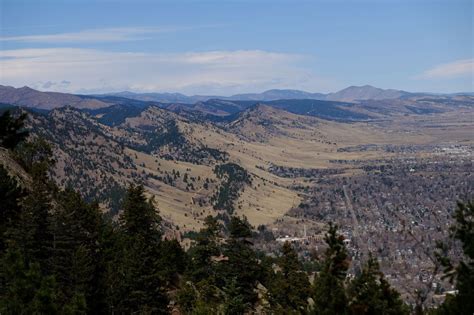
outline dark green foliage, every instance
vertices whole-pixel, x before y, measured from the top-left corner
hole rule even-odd
[[[10,314],[47,313],[55,313],[58,308],[56,302],[56,285],[54,276],[50,275],[48,261],[52,246],[52,235],[49,224],[51,215],[51,202],[54,189],[46,175],[47,169],[47,164],[31,158],[31,174],[32,180],[30,190],[20,194],[19,188],[14,188],[16,182],[11,179],[2,168],[1,176],[3,193],[0,203],[6,207],[5,212],[7,221],[2,236],[3,247],[1,252],[2,270],[0,285],[0,300],[3,309],[2,313]],[[26,157],[35,156],[36,152],[32,150]],[[46,159],[50,158],[50,154],[44,154]]]
[[[298,258],[296,251],[292,247],[290,243],[285,242],[282,248],[282,253],[277,262],[277,263],[281,270],[274,274],[271,279],[270,290],[273,304],[279,304],[282,308],[288,312],[293,311],[301,313],[304,313],[307,307],[307,300],[310,294],[310,285],[307,274],[302,271],[302,265]]]
[[[315,304],[311,314],[326,315],[342,315],[348,313],[347,301],[344,283],[349,265],[350,261],[345,247],[343,241],[343,237],[337,234],[337,226],[330,224],[328,232],[325,237],[325,241],[328,246],[322,264],[321,270],[315,279],[315,283],[313,287],[313,297]]]
[[[242,305],[251,305],[256,302],[257,296],[253,290],[262,273],[261,267],[258,263],[255,251],[253,250],[252,245],[248,238],[252,235],[250,226],[246,219],[241,219],[235,216],[231,218],[229,226],[229,238],[223,248],[223,253],[227,260],[220,265],[219,272],[220,280],[228,291],[231,290],[233,296],[231,302],[232,306],[236,299],[241,299]]]
[[[50,220],[51,230],[53,234],[53,244],[49,262],[50,270],[55,274],[57,283],[60,288],[58,298],[61,304],[69,307],[80,308],[99,311],[102,294],[99,281],[102,277],[100,237],[102,225],[102,218],[97,204],[88,204],[83,201],[79,194],[70,190],[59,193],[56,199],[57,205],[55,213]]]
[[[173,239],[174,240],[164,240],[161,242],[160,255],[161,265],[160,263],[160,268],[163,275],[163,279],[167,281],[167,285],[173,284],[177,285],[178,281],[178,275],[184,272],[188,263],[186,254],[181,246],[177,240]]]
[[[455,220],[455,224],[451,228],[451,235],[461,243],[464,254],[457,265],[454,265],[445,253],[446,245],[440,244],[439,246],[443,251],[436,253],[438,258],[445,269],[446,276],[452,281],[455,281],[457,293],[455,295],[447,296],[445,303],[437,310],[437,314],[474,314],[474,220],[474,200],[464,204],[459,202],[454,216]]]
[[[116,262],[110,266],[115,272],[111,270],[113,277],[120,277],[117,283],[118,287],[115,292],[112,292],[112,309],[117,312],[122,313],[131,313],[135,312],[144,313],[148,312],[161,313],[166,313],[166,309],[168,302],[164,292],[164,283],[157,259],[159,254],[157,246],[150,245],[143,239],[138,239],[133,241],[125,236],[124,239],[123,250],[119,252],[120,257],[118,257]]]
[[[180,307],[180,310],[186,314],[191,313],[195,307],[197,302],[197,293],[195,289],[191,283],[185,283],[179,291],[177,295],[177,300]]]
[[[348,289],[350,313],[356,315],[362,314],[373,315],[401,315],[410,313],[408,306],[403,303],[398,292],[391,287],[380,270],[377,260],[370,254],[368,261],[364,266],[362,271],[351,283]]]
[[[163,155],[162,156],[163,158],[171,160],[176,159],[193,163],[208,159],[225,160],[225,153],[205,147],[197,148],[189,142],[179,128],[177,122],[173,119],[168,119],[162,127],[158,128],[154,126],[141,126],[137,129],[142,135],[145,141],[145,144],[130,144],[131,147],[137,150],[149,153],[154,153],[164,146],[169,146],[171,152]]]
[[[16,118],[12,117],[12,116],[9,110],[6,110],[0,117],[0,146],[10,149],[14,148],[20,143],[24,141],[28,135],[28,132],[24,128],[24,124],[27,114],[23,113]]]
[[[225,244],[221,244],[218,239],[220,231],[220,225],[216,219],[210,216],[205,219],[205,227],[197,235],[195,244],[189,249],[190,263],[187,273],[188,284],[181,290],[179,299],[183,304],[181,309],[189,314],[206,314],[210,313],[241,314],[250,309],[258,299],[254,290],[259,279],[263,277],[263,272],[249,238],[253,235],[250,226],[245,218],[232,217],[228,227],[230,235]]]
[[[204,154],[209,156],[215,160],[218,161],[222,161],[222,162],[226,161],[228,157],[228,153],[214,148],[210,148],[206,146],[200,149],[200,151],[204,153]]]
[[[51,146],[45,139],[41,138],[37,138],[29,142],[25,142],[20,144],[15,150],[15,157],[18,162],[23,166],[23,168],[33,176],[38,178],[40,177],[44,179],[47,177],[47,173],[50,168],[54,163],[52,156],[53,152]]]
[[[260,225],[258,228],[259,235],[257,236],[262,239],[266,242],[270,242],[275,240],[275,237],[272,231],[267,229],[266,228],[264,225]]]
[[[121,124],[125,122],[126,118],[139,116],[144,109],[146,109],[146,104],[133,104],[136,102],[133,100],[127,100],[127,104],[121,104],[115,105],[108,107],[90,110],[84,110],[91,114],[99,116],[97,119],[100,123],[110,126],[116,126]]]
[[[22,201],[22,208],[20,212],[20,223],[9,232],[9,236],[12,247],[20,250],[26,261],[38,263],[43,272],[49,268],[47,262],[51,252],[53,236],[50,224],[52,212],[52,204],[53,196],[57,190],[55,185],[48,179],[47,172],[52,163],[51,147],[44,140],[38,139],[31,143],[22,143],[18,148],[29,148],[22,152],[21,156],[27,163],[30,174],[32,178],[31,188]]]
[[[92,309],[88,311],[87,304],[85,296],[81,293],[76,293],[72,298],[69,304],[66,304],[63,308],[62,313],[64,314],[71,315],[75,315],[93,313],[99,310]]]
[[[147,141],[148,145],[144,148],[146,153],[148,151],[150,152],[164,145],[171,144],[178,146],[182,145],[187,141],[183,135],[180,131],[175,121],[174,120],[170,120],[166,122],[163,132],[158,133],[154,132],[150,133],[147,133],[148,136]]]
[[[185,312],[194,314],[207,311],[209,312],[219,304],[220,296],[221,293],[217,286],[217,262],[212,258],[219,256],[221,252],[218,242],[218,238],[220,231],[220,225],[216,219],[211,216],[205,218],[205,227],[196,234],[194,243],[188,251],[189,260],[185,276],[189,282],[180,290],[179,297],[180,309]]]
[[[0,236],[0,251],[5,250],[7,236],[6,234],[8,230],[18,225],[21,213],[20,214],[21,208],[19,204],[20,200],[24,195],[24,191],[19,186],[15,178],[10,177],[4,167],[0,164]]]
[[[250,238],[252,235],[251,227],[249,223],[245,217],[241,219],[241,218],[234,216],[233,216],[228,226],[228,229],[230,234],[231,240],[242,240],[244,242],[249,243],[244,240],[241,239],[247,238]]]
[[[109,264],[108,279],[115,282],[109,288],[109,300],[111,311],[122,313],[130,313],[134,312],[164,314],[166,313],[168,301],[164,291],[166,273],[163,269],[162,257],[160,252],[162,248],[161,239],[162,234],[159,226],[161,219],[157,213],[152,200],[146,200],[143,186],[131,186],[128,191],[123,206],[123,212],[120,218],[119,234],[116,241],[117,247],[114,253],[113,263]]]
[[[1,271],[2,284],[0,294],[0,314],[54,314],[58,313],[56,302],[56,284],[53,276],[44,276],[38,263],[28,263],[20,252],[16,250],[8,250],[2,258],[1,265]]]
[[[36,262],[40,264],[42,271],[46,271],[47,267],[47,261],[50,256],[52,245],[52,241],[53,237],[50,224],[51,219],[52,195],[50,184],[39,178],[34,178],[32,188],[28,194],[24,199],[22,203],[21,220],[21,224],[11,232],[12,237],[15,246],[20,248],[26,260]]]
[[[145,144],[129,143],[130,147],[140,151],[143,151],[149,153],[157,153],[161,147],[168,146],[169,150],[169,153],[160,155],[163,158],[171,160],[175,159],[188,162],[195,163],[208,160],[225,161],[228,155],[227,153],[214,148],[210,148],[204,145],[197,145],[188,141],[188,140],[179,128],[177,120],[168,118],[161,127],[144,125],[135,128],[134,130],[139,132],[145,141]]]
[[[96,198],[99,200],[103,199],[107,200],[108,198],[109,202],[110,214],[113,215],[119,214],[118,213],[121,205],[126,192],[126,189],[121,186],[115,182],[112,182],[108,189],[106,190],[104,198]]]
[[[252,306],[252,301],[248,299],[248,298],[244,293],[242,289],[242,285],[239,283],[239,279],[236,277],[232,277],[234,278],[228,279],[227,284],[224,288],[225,295],[224,310],[224,314],[229,315],[241,315]]]
[[[239,196],[241,191],[246,184],[251,184],[252,180],[248,172],[240,166],[234,163],[228,163],[219,165],[214,168],[214,172],[218,178],[222,179],[222,183],[216,195],[212,199],[214,202],[214,209],[221,209],[225,210],[231,215],[234,211],[234,202]]]
[[[239,165],[234,163],[228,163],[220,165],[219,165],[214,168],[214,172],[217,176],[218,178],[222,178],[225,176],[229,177],[231,181],[243,182],[249,184],[251,183],[251,179],[250,176],[246,170]]]
[[[205,226],[197,235],[195,244],[190,248],[189,253],[191,258],[190,265],[187,272],[191,280],[197,283],[202,280],[210,278],[215,276],[215,265],[212,260],[212,256],[219,256],[220,250],[217,240],[220,230],[220,226],[217,220],[211,216],[208,216],[205,220]]]
[[[223,298],[217,295],[217,288],[206,281],[202,281],[194,285],[192,282],[186,282],[178,293],[177,298],[179,309],[182,314],[204,315],[213,314],[220,314],[221,306],[217,304],[216,300],[218,301]]]
[[[123,205],[123,212],[120,217],[120,221],[123,232],[129,237],[134,238],[145,238],[150,237],[154,242],[158,242],[161,238],[161,231],[158,229],[161,222],[161,218],[158,214],[153,204],[153,200],[147,200],[144,193],[145,193],[143,185],[136,186],[132,185],[128,190]]]

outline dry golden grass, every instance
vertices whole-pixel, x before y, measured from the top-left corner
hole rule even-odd
[[[288,186],[295,184],[310,184],[303,178],[289,179],[276,176],[264,170],[272,164],[291,167],[306,168],[331,168],[340,167],[329,160],[364,160],[388,158],[394,154],[381,150],[349,152],[337,152],[341,148],[369,144],[383,145],[388,144],[398,145],[456,143],[474,144],[472,111],[419,116],[399,116],[389,121],[365,123],[341,123],[323,120],[312,117],[301,116],[260,105],[252,114],[250,118],[235,122],[226,129],[216,127],[210,124],[194,124],[174,114],[155,109],[137,118],[127,119],[127,124],[132,125],[162,123],[163,115],[170,115],[177,120],[179,128],[190,142],[203,144],[229,153],[229,161],[238,163],[253,175],[253,184],[245,188],[240,197],[235,203],[237,214],[246,216],[253,225],[266,224],[273,226],[276,220],[283,219],[291,223],[293,219],[285,216],[287,211],[301,202],[301,197]],[[133,159],[138,168],[139,174],[143,171],[156,175],[162,175],[164,171],[170,173],[173,169],[181,174],[188,173],[189,177],[202,178],[195,183],[196,191],[187,191],[184,184],[179,179],[174,187],[159,181],[150,178],[145,185],[150,195],[154,197],[162,216],[166,219],[173,222],[183,230],[195,230],[199,229],[205,216],[217,214],[210,204],[199,205],[194,200],[200,196],[210,196],[217,188],[219,183],[213,172],[214,165],[196,165],[191,163],[164,160],[145,153],[127,149],[126,153]],[[216,181],[208,190],[203,189],[202,185],[205,177]],[[347,169],[345,175],[351,175],[361,171],[357,169]],[[262,121],[271,122],[266,126]]]

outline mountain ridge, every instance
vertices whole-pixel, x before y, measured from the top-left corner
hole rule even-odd
[[[363,99],[388,99],[397,98],[411,94],[410,92],[392,89],[384,89],[378,88],[368,85],[362,86],[351,86],[336,92],[330,93],[309,92],[295,89],[272,89],[266,90],[260,93],[242,93],[229,96],[203,95],[196,95],[188,96],[181,93],[146,93],[122,92],[102,94],[103,95],[112,95],[128,97],[140,100],[167,102],[176,102],[193,103],[207,101],[211,99],[230,100],[255,101],[269,101],[283,99],[312,99],[321,100],[344,101],[353,101]]]
[[[384,99],[396,99],[405,96],[411,95],[412,93],[400,90],[390,89],[383,89],[374,87],[370,85],[365,85],[363,86],[350,86],[344,89],[334,93],[330,93],[326,95],[326,100],[343,101],[351,102],[358,100],[367,100],[371,99],[375,100]]]
[[[161,93],[138,94],[131,92],[122,92],[115,95],[81,95],[53,92],[42,92],[27,87],[17,88],[0,85],[0,105],[4,107],[9,105],[33,108],[38,111],[45,111],[60,107],[69,106],[84,110],[98,110],[110,107],[116,108],[120,113],[113,114],[112,120],[117,120],[117,115],[121,114],[122,118],[141,109],[153,106],[169,110],[176,113],[196,114],[216,120],[231,116],[259,103],[267,105],[300,115],[313,116],[325,119],[344,121],[361,121],[389,115],[402,114],[438,112],[452,109],[458,106],[472,106],[474,99],[468,94],[459,94],[441,95],[405,92],[400,90],[386,89],[380,89],[369,85],[359,86],[351,86],[338,92],[326,94],[312,93],[296,90],[270,90],[260,93],[239,94],[223,98],[196,96],[199,100],[192,104],[184,102],[192,98],[179,93]],[[109,115],[111,110],[105,110]]]
[[[209,95],[193,95],[189,96],[181,93],[137,93],[127,91],[123,92],[100,94],[98,95],[113,95],[127,97],[142,100],[151,100],[163,102],[178,102],[191,103],[202,102],[214,99],[233,101],[237,100],[244,101],[268,101],[284,99],[310,99],[349,102],[355,102],[363,100],[371,100],[394,99],[403,98],[422,95],[427,96],[473,96],[474,92],[442,93],[420,92],[412,92],[396,89],[383,89],[367,84],[359,86],[353,85],[335,92],[326,93],[312,92],[294,89],[271,89],[258,93],[240,93],[229,96]]]
[[[44,92],[36,90],[26,86],[20,88],[16,88],[9,86],[0,85],[0,103],[46,110],[50,110],[59,107],[70,106],[81,109],[94,109],[112,106],[113,105],[127,103],[132,103],[136,106],[156,105],[158,102],[147,102],[113,96],[98,96],[74,94],[55,92]]]

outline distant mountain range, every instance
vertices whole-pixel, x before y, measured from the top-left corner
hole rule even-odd
[[[270,101],[286,99],[304,99],[321,100],[345,102],[355,102],[367,100],[384,100],[404,98],[418,96],[435,96],[445,95],[454,96],[458,95],[473,96],[474,93],[470,92],[447,94],[425,93],[416,93],[393,89],[383,89],[368,85],[362,86],[351,86],[334,93],[312,93],[300,90],[284,89],[273,89],[265,91],[261,93],[254,93],[236,94],[231,96],[205,95],[197,95],[189,96],[178,93],[142,93],[124,92],[104,94],[99,96],[110,96],[110,95],[145,101],[152,101],[166,103],[182,103],[193,104],[214,99],[233,101]]]
[[[193,111],[216,116],[225,116],[239,112],[258,103],[264,103],[270,106],[282,109],[299,114],[323,117],[327,114],[339,116],[347,116],[342,112],[356,105],[363,105],[369,103],[372,107],[380,104],[389,102],[393,105],[409,105],[423,98],[444,98],[443,102],[465,102],[458,97],[471,97],[472,93],[459,93],[446,95],[423,93],[414,93],[398,90],[377,88],[369,85],[361,86],[352,86],[337,92],[328,94],[304,92],[299,90],[275,89],[259,93],[237,94],[229,97],[219,96],[208,96],[200,95],[188,96],[178,93],[141,93],[125,92],[96,95],[81,95],[53,92],[42,92],[27,87],[17,88],[0,85],[0,104],[4,104],[27,107],[43,110],[49,110],[60,107],[69,106],[81,109],[95,109],[113,106],[122,105],[132,108],[145,108],[152,105],[178,112],[179,111]],[[357,114],[357,119],[367,116],[365,112]]]
[[[104,94],[108,96],[111,95],[145,101],[153,101],[167,103],[173,103],[175,102],[192,104],[213,99],[227,100],[258,101],[269,101],[285,99],[307,99],[352,102],[360,100],[375,99],[392,99],[413,94],[408,92],[399,90],[377,88],[369,85],[363,86],[352,86],[337,92],[325,94],[321,93],[312,93],[300,90],[284,89],[274,89],[265,91],[261,93],[254,93],[238,94],[230,96],[202,95],[187,96],[179,93],[142,93],[124,92]]]

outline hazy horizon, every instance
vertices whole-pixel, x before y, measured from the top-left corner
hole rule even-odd
[[[26,85],[38,90],[90,94],[124,91],[143,92],[176,92],[188,95],[230,95],[244,93],[256,93],[271,89],[293,89],[323,93],[334,92],[352,85],[359,86],[367,84],[384,89],[397,89],[414,92],[452,93],[473,91],[472,1],[361,1],[339,2],[317,1],[312,2],[266,1],[204,2],[98,1],[64,2],[54,1],[1,1],[2,21],[0,25],[0,84],[19,87]]]
[[[410,93],[414,93],[440,95],[466,94],[470,94],[474,93],[470,91],[444,92],[418,91],[410,91],[393,88],[384,88],[367,84],[363,85],[351,85],[338,90],[324,92],[318,91],[312,91],[287,88],[273,88],[264,90],[250,91],[232,94],[210,94],[200,93],[192,94],[175,91],[166,90],[162,91],[150,91],[128,90],[105,91],[96,93],[93,92],[89,93],[72,92],[64,91],[59,91],[33,87],[26,85],[21,86],[3,85],[19,89],[26,87],[42,92],[53,92],[82,95],[102,95],[126,93],[141,94],[179,94],[190,97],[195,96],[210,96],[229,97],[238,95],[253,94],[262,94],[271,91],[296,91],[300,92],[318,94],[316,93],[329,94],[338,92],[348,88],[369,86],[370,87],[386,90],[396,90]]]

